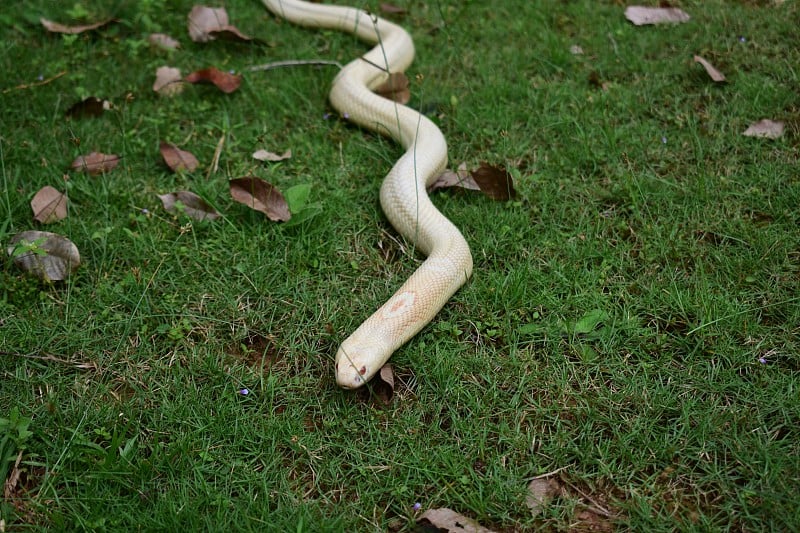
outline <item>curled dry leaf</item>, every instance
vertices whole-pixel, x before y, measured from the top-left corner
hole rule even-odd
[[[153,33],[148,36],[148,41],[151,45],[161,49],[170,51],[179,49],[180,45],[179,41],[166,34],[160,33]]]
[[[236,91],[240,85],[242,80],[242,76],[222,71],[213,66],[196,71],[186,76],[185,81],[192,83],[209,83],[213,84],[222,91],[227,94]]]
[[[410,102],[411,95],[409,87],[410,83],[406,75],[400,72],[390,74],[388,79],[374,90],[375,93],[385,98],[403,104]]]
[[[531,510],[532,514],[535,516],[541,513],[550,503],[555,497],[561,494],[562,488],[560,482],[554,478],[536,478],[531,481],[527,488],[528,493],[525,498],[526,504]]]
[[[386,405],[390,404],[394,395],[395,385],[393,370],[391,364],[385,364],[376,376],[372,383],[372,393]]]
[[[466,517],[448,508],[440,508],[438,509],[431,509],[422,514],[418,521],[421,524],[429,524],[437,528],[437,531],[449,533],[493,533],[492,530],[483,527],[473,520]]]
[[[253,209],[264,213],[271,221],[288,221],[291,217],[287,202],[282,194],[276,187],[262,179],[254,177],[244,177],[231,180],[229,185],[231,197],[236,201]]]
[[[630,6],[625,9],[625,17],[636,26],[670,23],[684,23],[690,20],[690,16],[685,12],[679,8],[667,7],[658,7]]]
[[[271,152],[261,149],[253,153],[252,157],[260,161],[277,162],[288,159],[292,157],[292,152],[290,149],[285,151],[283,154],[279,154]]]
[[[508,200],[516,196],[516,192],[513,185],[513,179],[509,172],[505,169],[482,162],[477,170],[472,172],[472,177],[478,185],[483,193],[493,199],[503,201]]]
[[[7,251],[15,265],[27,273],[35,276],[44,281],[60,281],[65,279],[80,266],[80,255],[76,246],[68,239],[55,233],[31,230],[17,234],[11,238]]]
[[[750,125],[743,133],[744,136],[767,138],[774,139],[782,136],[784,131],[784,123],[779,121],[773,121],[769,119],[763,119]]]
[[[107,100],[103,100],[93,96],[92,96],[72,105],[66,112],[67,116],[74,118],[97,117],[101,115],[106,111],[112,109],[112,104]]]
[[[110,23],[115,21],[115,19],[110,18],[94,23],[82,25],[69,26],[54,22],[44,18],[40,18],[41,24],[49,31],[54,33],[69,34],[78,34],[97,29],[107,25]]]
[[[694,55],[693,60],[701,65],[702,65],[707,73],[713,81],[718,83],[726,80],[725,76],[718,70],[709,62],[701,56]]]
[[[71,163],[71,169],[85,172],[91,175],[98,175],[113,169],[120,163],[120,156],[112,154],[105,154],[98,152],[92,152],[88,154],[79,156]]]
[[[194,220],[214,220],[220,217],[219,213],[203,199],[195,193],[188,191],[178,191],[157,196],[162,202],[164,209],[173,214],[183,214]]]
[[[156,79],[153,85],[153,90],[162,96],[173,96],[179,94],[184,90],[185,86],[180,70],[177,68],[166,66],[162,66],[157,69],[156,74]]]
[[[471,190],[480,190],[480,188],[473,178],[471,174],[467,169],[466,163],[461,163],[455,172],[451,170],[447,169],[427,188],[431,191],[441,188],[459,187]]]
[[[186,170],[190,172],[195,170],[200,165],[197,159],[192,153],[180,149],[173,144],[165,142],[160,142],[160,152],[166,164],[172,171],[177,172]]]
[[[206,42],[219,38],[238,41],[251,41],[252,38],[244,34],[237,28],[229,24],[229,18],[225,8],[211,8],[204,6],[194,6],[188,17],[188,26],[190,38],[196,42]]]
[[[33,198],[30,203],[33,213],[34,219],[43,224],[47,224],[63,220],[67,215],[67,196],[51,186],[45,186],[38,191]]]

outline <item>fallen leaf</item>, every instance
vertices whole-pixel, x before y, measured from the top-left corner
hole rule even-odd
[[[531,510],[533,516],[540,514],[545,508],[556,496],[560,495],[562,490],[561,485],[557,479],[553,478],[548,479],[544,478],[536,478],[531,481],[527,487],[528,493],[525,498],[526,504]]]
[[[98,152],[92,152],[88,154],[79,156],[71,163],[71,169],[85,172],[91,175],[98,175],[113,169],[120,163],[120,156],[112,154],[105,154]]]
[[[7,251],[16,266],[25,272],[35,276],[44,281],[60,281],[65,279],[80,266],[80,255],[76,246],[67,238],[54,233],[34,230],[28,230],[20,233],[11,238]]]
[[[479,186],[481,191],[486,195],[494,200],[505,201],[516,196],[516,192],[513,186],[513,178],[507,170],[482,162],[478,169],[471,173],[474,180]]]
[[[391,364],[385,364],[380,370],[372,382],[372,391],[375,396],[380,399],[383,404],[388,405],[391,403],[394,393],[395,385],[393,371]]]
[[[211,83],[225,93],[231,93],[238,89],[242,80],[241,76],[219,70],[215,67],[210,67],[193,72],[185,77],[185,81],[192,83]]]
[[[66,115],[73,118],[97,117],[101,115],[106,111],[112,108],[112,104],[107,100],[103,100],[93,96],[91,96],[73,105],[67,110]]]
[[[391,73],[386,81],[377,87],[374,92],[383,97],[402,104],[410,102],[411,94],[409,89],[410,83],[406,75],[400,71],[396,73]]]
[[[220,217],[220,214],[202,198],[196,194],[190,191],[178,191],[157,196],[162,202],[164,209],[173,214],[183,214],[192,219],[197,220],[214,220]]]
[[[379,6],[380,11],[386,14],[393,15],[404,15],[408,13],[407,9],[388,3],[381,3]]]
[[[231,180],[229,184],[231,197],[236,201],[253,209],[264,213],[271,221],[288,221],[291,217],[287,202],[282,194],[276,187],[262,179],[254,177],[244,177]]]
[[[584,52],[581,46],[576,44],[570,46],[569,50],[572,55],[580,55],[584,54]]]
[[[4,483],[4,488],[3,493],[5,500],[10,502],[19,481],[21,472],[20,468],[19,468],[23,454],[23,450],[19,450],[18,454],[10,473]]]
[[[752,124],[743,132],[743,136],[766,138],[774,139],[782,136],[784,131],[784,123],[779,121],[775,121],[768,119],[763,119]]]
[[[449,169],[447,169],[434,180],[428,188],[431,191],[442,188],[459,187],[471,190],[480,191],[480,188],[473,178],[467,167],[466,163],[461,163],[455,172]]]
[[[54,33],[69,34],[78,34],[97,29],[107,25],[110,23],[115,21],[115,19],[111,18],[90,24],[69,26],[54,22],[44,18],[40,18],[41,24],[49,31]]]
[[[231,25],[228,25],[223,28],[217,30],[213,30],[208,33],[211,38],[218,38],[229,41],[248,42],[253,40],[253,38],[243,33],[237,28]]]
[[[206,42],[213,39],[209,32],[221,30],[229,24],[229,20],[227,12],[224,8],[212,8],[204,6],[194,6],[188,16],[188,31],[191,39],[195,42]]]
[[[444,533],[493,533],[492,530],[483,527],[476,522],[448,508],[441,508],[426,510],[417,521],[419,523],[427,523]]]
[[[292,152],[290,149],[285,151],[283,154],[279,154],[265,150],[261,149],[253,153],[252,157],[260,161],[277,162],[288,159],[292,157]]]
[[[179,69],[173,67],[163,66],[156,69],[156,79],[153,85],[153,90],[162,96],[173,96],[182,92],[185,87],[181,73]]]
[[[199,166],[199,162],[195,156],[190,152],[179,149],[176,145],[165,142],[160,142],[160,152],[165,162],[170,169],[175,172],[184,171],[192,172]]]
[[[180,49],[180,42],[170,36],[166,34],[160,33],[153,33],[148,36],[148,42],[152,45],[161,49],[170,51]]]
[[[63,220],[67,215],[67,196],[51,186],[45,186],[38,191],[33,198],[30,203],[33,213],[34,219],[43,224],[47,224]]]
[[[658,7],[630,6],[625,9],[625,17],[635,25],[648,25],[670,23],[683,23],[690,20],[690,16],[685,12],[679,8],[667,7]]]
[[[726,80],[725,76],[710,63],[702,57],[697,55],[693,56],[694,61],[702,65],[708,74],[714,82],[723,82]]]

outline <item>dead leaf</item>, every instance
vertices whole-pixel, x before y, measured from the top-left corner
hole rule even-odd
[[[194,6],[191,11],[188,17],[188,30],[191,40],[195,42],[206,42],[214,38],[208,34],[213,31],[219,31],[228,25],[229,21],[227,11],[223,8],[212,8],[204,6]]]
[[[41,24],[49,31],[54,33],[69,34],[78,34],[97,29],[107,25],[110,23],[115,21],[115,19],[110,18],[97,22],[83,25],[67,26],[44,18],[40,18]]]
[[[66,115],[73,118],[97,117],[101,115],[106,111],[112,108],[112,104],[107,100],[103,100],[93,96],[91,96],[73,105],[67,110]]]
[[[575,44],[570,46],[569,50],[572,55],[582,55],[585,53],[580,45]]]
[[[105,154],[98,152],[92,152],[88,154],[79,156],[71,163],[71,169],[85,172],[91,175],[98,175],[113,169],[120,163],[120,156],[112,154]]]
[[[478,168],[471,173],[474,180],[478,185],[483,193],[492,199],[502,201],[508,200],[516,196],[516,192],[513,186],[513,178],[507,170],[482,162]]]
[[[455,172],[447,168],[441,175],[439,175],[436,179],[427,189],[431,191],[442,188],[459,187],[471,190],[480,191],[480,188],[473,178],[471,174],[467,169],[466,163],[461,163]]]
[[[177,68],[166,66],[162,66],[157,69],[156,74],[156,79],[153,85],[153,90],[162,96],[173,96],[179,94],[184,90],[185,86],[180,70]]]
[[[170,51],[172,50],[176,50],[180,48],[180,42],[170,36],[166,34],[160,33],[153,33],[148,36],[148,42],[152,45],[161,49]]]
[[[4,483],[4,489],[3,494],[6,501],[10,501],[19,481],[21,471],[19,468],[23,454],[23,450],[19,450],[18,454],[10,473]]]
[[[67,196],[51,186],[44,186],[35,195],[30,203],[33,213],[34,219],[43,224],[47,224],[63,220],[67,215]]]
[[[403,104],[410,102],[411,95],[409,87],[410,83],[406,75],[400,72],[390,74],[388,79],[374,90],[375,93],[385,98]]]
[[[34,230],[29,230],[17,234],[11,238],[7,252],[13,259],[14,264],[25,272],[35,276],[44,281],[62,281],[78,268],[80,264],[80,255],[76,246],[67,238],[54,233]]]
[[[277,162],[288,159],[292,157],[292,152],[290,149],[285,151],[283,154],[279,154],[267,151],[267,150],[262,149],[253,153],[252,157],[260,161]]]
[[[222,71],[213,66],[196,71],[186,76],[185,81],[192,83],[212,83],[218,88],[226,94],[231,93],[237,90],[241,83],[243,77],[231,73]]]
[[[685,12],[679,8],[667,7],[658,7],[630,6],[625,9],[625,17],[636,26],[670,23],[684,23],[690,20],[690,16]]]
[[[375,396],[380,399],[383,404],[388,405],[391,403],[394,393],[395,385],[393,371],[391,364],[385,364],[376,376],[372,383],[372,391]]]
[[[527,488],[528,492],[526,496],[526,504],[531,510],[534,517],[540,514],[544,509],[555,497],[561,494],[562,488],[557,478],[535,478],[529,484]]]
[[[230,193],[234,200],[253,209],[264,213],[271,221],[288,221],[291,217],[287,202],[282,194],[276,187],[262,179],[254,177],[244,177],[229,181]]]
[[[448,508],[441,508],[426,510],[417,521],[419,523],[427,523],[437,528],[439,532],[450,533],[493,533],[492,530],[483,527],[476,522]]]
[[[160,152],[165,162],[170,169],[175,172],[186,171],[192,172],[199,166],[199,162],[195,156],[190,152],[179,149],[176,145],[165,142],[160,142]]]
[[[380,11],[386,14],[393,15],[404,15],[408,13],[407,9],[388,3],[381,3],[379,6]]]
[[[723,82],[726,80],[725,76],[710,63],[702,57],[697,55],[693,56],[694,61],[702,65],[708,74],[714,82]]]
[[[743,133],[744,136],[774,139],[782,136],[784,131],[784,123],[779,121],[775,121],[768,119],[764,119],[751,124]]]
[[[246,42],[253,41],[253,38],[243,33],[237,28],[231,25],[228,25],[218,30],[209,31],[209,36],[212,38],[218,38],[229,41],[242,42]]]
[[[214,220],[220,217],[220,214],[202,198],[196,194],[190,191],[178,191],[158,196],[165,210],[173,214],[183,214],[194,220]]]

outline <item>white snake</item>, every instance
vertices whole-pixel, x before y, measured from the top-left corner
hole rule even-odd
[[[440,174],[447,164],[447,147],[443,134],[433,122],[416,111],[370,92],[386,80],[389,72],[402,72],[412,63],[415,49],[410,35],[401,27],[356,8],[316,4],[295,0],[262,0],[268,9],[278,16],[298,25],[345,31],[376,45],[368,53],[346,65],[333,80],[329,98],[333,107],[349,120],[363,127],[391,137],[407,150],[384,179],[380,193],[381,206],[395,229],[428,257],[395,294],[342,343],[336,355],[336,381],[342,387],[350,389],[363,385],[386,363],[391,354],[423,328],[471,275],[473,263],[468,245],[458,229],[435,208],[426,193],[426,186]]]

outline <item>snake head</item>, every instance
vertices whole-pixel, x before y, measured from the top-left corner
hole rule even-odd
[[[377,373],[391,354],[391,350],[383,346],[373,338],[367,343],[355,342],[352,336],[342,344],[337,352],[335,360],[336,364],[336,381],[339,386],[346,389],[355,389],[361,387]]]

